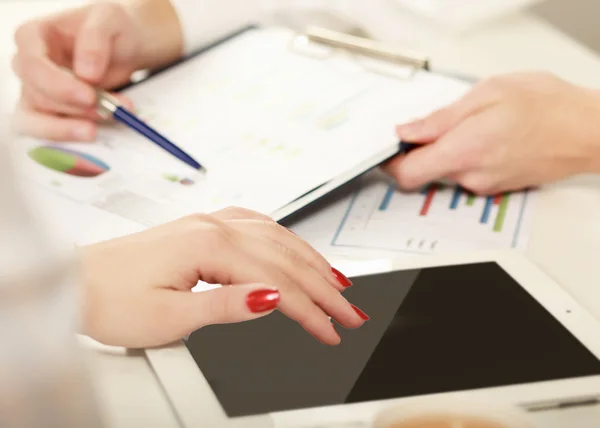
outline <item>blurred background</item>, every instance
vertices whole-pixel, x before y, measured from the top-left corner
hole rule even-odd
[[[600,25],[597,24],[600,17],[600,1],[596,0],[548,0],[530,8],[532,12],[544,19],[587,46],[599,53],[600,53]]]

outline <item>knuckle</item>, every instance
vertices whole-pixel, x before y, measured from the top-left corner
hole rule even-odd
[[[220,211],[222,212],[230,215],[236,218],[252,218],[256,216],[257,215],[250,210],[243,208],[235,206],[230,206]]]
[[[23,53],[19,53],[15,60],[15,64],[17,68],[19,77],[23,80],[33,80],[34,75],[33,70],[36,70],[39,65],[38,60],[35,56],[29,54]]]
[[[73,95],[73,87],[68,82],[64,81],[56,80],[54,83],[51,94],[58,100],[64,102],[68,103],[72,99]]]
[[[404,167],[399,167],[395,173],[395,178],[399,187],[402,189],[409,190],[415,188],[415,179],[413,175],[409,169]]]
[[[191,229],[191,234],[195,237],[195,241],[199,241],[209,249],[214,250],[222,249],[224,247],[230,244],[231,237],[229,231],[222,223],[218,222],[211,218],[194,216]]]
[[[475,169],[480,165],[482,156],[481,150],[476,147],[470,147],[470,150],[461,151],[460,153],[454,152],[449,152],[447,156],[448,162],[450,162],[453,167],[453,170],[459,172],[466,172],[471,171]]]
[[[222,288],[220,293],[215,293],[215,297],[209,301],[209,310],[211,319],[215,321],[223,321],[229,319],[233,313],[234,309],[234,302],[232,297],[232,293],[228,293],[226,288]]]
[[[470,174],[472,175],[467,175],[460,180],[461,184],[467,189],[476,195],[481,196],[487,195],[492,189],[492,184],[490,180],[484,176],[480,175]]]
[[[14,34],[14,41],[18,48],[23,47],[27,45],[27,40],[33,28],[38,25],[36,21],[28,21],[28,22],[21,24],[16,30]]]
[[[293,266],[297,268],[301,268],[305,267],[306,263],[297,253],[284,245],[276,242],[278,252]]]

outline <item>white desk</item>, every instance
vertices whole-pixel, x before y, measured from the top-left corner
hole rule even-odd
[[[534,17],[524,14],[508,17],[475,33],[454,37],[432,28],[415,17],[400,11],[387,0],[379,0],[381,8],[373,1],[357,3],[357,7],[365,7],[364,17],[366,26],[376,37],[402,43],[431,55],[434,67],[482,76],[525,69],[542,69],[551,71],[579,84],[600,87],[600,58],[553,28]],[[600,205],[600,177],[582,177],[544,189],[539,199],[528,256],[550,274],[584,306],[600,319]],[[92,352],[100,393],[103,398],[111,426],[122,428],[179,426],[142,354],[126,355],[123,350],[112,352]],[[18,93],[18,85],[9,72],[9,56],[12,51],[12,34],[18,23],[34,14],[41,14],[78,1],[15,1],[0,2],[0,80],[6,84],[1,92],[0,109],[11,105]],[[600,419],[600,408],[591,408],[573,412],[564,412],[549,416],[543,426],[558,427],[576,425],[580,428],[595,427]],[[93,224],[93,217],[72,225],[72,231],[91,240],[105,237],[105,231],[96,231],[86,225]],[[110,234],[115,235],[135,229],[135,225],[116,219]]]

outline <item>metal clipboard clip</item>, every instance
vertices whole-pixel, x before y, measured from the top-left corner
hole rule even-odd
[[[331,58],[337,53],[344,53],[351,56],[365,68],[370,71],[402,78],[411,79],[417,71],[430,71],[430,61],[428,57],[418,53],[399,49],[381,42],[334,31],[318,27],[309,27],[306,31],[295,36],[292,42],[291,51],[321,59]]]

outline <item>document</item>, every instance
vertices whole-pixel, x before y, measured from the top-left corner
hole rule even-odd
[[[289,30],[271,28],[249,31],[216,48],[128,89],[125,94],[135,102],[137,115],[199,161],[207,170],[206,175],[199,174],[131,130],[121,126],[107,126],[101,130],[97,141],[92,144],[56,144],[33,140],[20,141],[15,147],[25,178],[65,197],[148,226],[153,226],[191,213],[210,212],[229,206],[238,206],[269,214],[338,176],[351,170],[375,155],[396,145],[395,125],[428,113],[455,100],[468,90],[468,85],[458,80],[423,72],[405,79],[372,72],[358,59],[342,55],[319,59],[289,49],[295,34]],[[352,239],[345,232],[342,240]]]
[[[472,252],[482,250],[525,249],[529,238],[535,195],[531,190],[479,198],[456,185],[431,184],[416,192],[406,193],[399,190],[394,182],[380,174],[374,173],[356,184],[355,188],[332,203],[321,207],[310,216],[291,224],[292,229],[323,253],[332,256],[345,256],[359,258],[378,258],[460,252]]]

